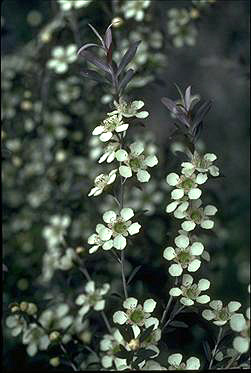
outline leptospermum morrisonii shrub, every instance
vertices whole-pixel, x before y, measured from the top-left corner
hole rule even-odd
[[[89,272],[81,257],[81,247],[77,250],[67,247],[63,256],[58,253],[57,247],[65,242],[65,231],[70,223],[69,217],[54,215],[43,232],[48,248],[48,253],[44,260],[44,278],[50,279],[52,275],[48,268],[53,257],[57,269],[66,271],[74,267],[83,275],[85,283],[84,290],[68,303],[52,304],[49,310],[39,310],[36,304],[25,301],[10,305],[11,315],[7,317],[6,324],[14,337],[20,335],[29,355],[34,356],[40,350],[60,348],[61,352],[50,359],[50,364],[55,367],[61,364],[67,364],[73,372],[85,369],[114,370],[185,370],[241,368],[248,368],[249,333],[250,327],[250,308],[243,314],[239,301],[231,300],[226,305],[219,299],[211,299],[210,286],[213,281],[200,275],[200,267],[206,267],[211,258],[201,238],[202,232],[210,233],[213,228],[217,207],[205,201],[206,186],[209,181],[216,183],[221,174],[217,164],[217,156],[212,153],[201,153],[196,144],[201,132],[206,115],[212,106],[209,100],[201,104],[197,96],[192,96],[190,86],[182,93],[178,87],[180,98],[177,102],[165,97],[161,101],[169,111],[175,126],[173,136],[181,136],[184,144],[183,151],[184,159],[177,170],[170,170],[165,180],[170,190],[165,212],[179,224],[174,238],[168,238],[167,247],[163,248],[163,272],[167,263],[170,276],[170,290],[163,301],[166,306],[162,310],[160,302],[150,295],[138,300],[128,286],[140,268],[135,268],[129,278],[125,275],[125,257],[134,247],[135,236],[145,234],[141,217],[125,199],[125,191],[130,192],[128,184],[130,180],[142,187],[150,181],[152,168],[158,167],[158,159],[155,153],[149,152],[143,141],[134,137],[134,128],[148,117],[151,107],[146,109],[142,99],[129,99],[126,93],[127,87],[133,79],[135,71],[128,67],[134,59],[141,41],[133,42],[119,61],[114,60],[112,29],[116,24],[115,20],[105,31],[104,37],[90,24],[98,43],[86,43],[76,52],[75,46],[57,47],[52,52],[52,57],[46,66],[59,74],[65,72],[73,61],[80,57],[93,67],[80,72],[85,78],[100,82],[108,87],[108,94],[112,96],[112,106],[91,132],[99,148],[97,163],[105,166],[103,172],[94,176],[93,185],[88,194],[95,207],[95,199],[109,191],[117,208],[107,208],[100,217],[99,222],[88,237],[89,254],[94,256],[100,253],[105,256],[111,256],[120,269],[121,292],[118,302],[108,314],[111,288],[110,283],[100,283]],[[183,350],[171,351],[168,338],[169,331],[189,326],[180,320],[176,317],[190,311],[197,313],[207,322],[218,327],[217,336],[213,343],[204,342],[204,359],[193,356],[184,356]],[[183,43],[193,44],[196,33],[189,23],[188,14],[184,13],[180,23],[179,11],[168,13],[173,20],[169,28],[170,35],[174,35],[173,43],[180,47]],[[107,330],[105,334],[98,335],[99,341],[94,350],[87,345],[93,313],[99,314]],[[140,0],[137,8],[130,2],[125,3],[123,9],[129,18],[142,19],[150,4],[149,0]],[[183,23],[191,32],[183,40],[179,35],[179,26]],[[74,4],[66,0],[58,0],[63,11],[68,12]],[[75,7],[88,6],[91,0],[77,0]],[[231,336],[231,349],[227,348],[225,342],[227,336]],[[82,353],[85,348],[89,354],[88,358]],[[63,101],[67,104],[68,100],[62,95]],[[69,342],[74,342],[74,349]]]

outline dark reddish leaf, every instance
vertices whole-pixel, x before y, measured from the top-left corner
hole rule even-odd
[[[120,74],[131,61],[134,57],[136,53],[138,47],[141,42],[142,41],[138,41],[134,43],[133,43],[129,48],[122,58],[122,59],[119,65],[117,73],[117,76],[121,75]]]
[[[92,70],[83,70],[85,71],[81,71],[81,73],[80,73],[83,77],[88,78],[95,81],[99,82],[104,83],[104,78],[97,73],[96,71]]]
[[[121,90],[121,94],[122,92],[126,87],[128,83],[129,83],[132,78],[134,74],[134,70],[133,69],[129,69],[126,73],[122,80],[120,82],[118,88],[120,92]]]
[[[88,24],[88,25],[99,39],[101,42],[104,48],[105,48],[105,44],[102,37],[101,36],[98,32],[95,28],[93,28],[95,27],[90,24]]]
[[[94,55],[92,52],[84,50],[79,54],[84,58],[90,63],[91,63],[97,67],[110,74],[111,72],[109,66],[102,60]]]

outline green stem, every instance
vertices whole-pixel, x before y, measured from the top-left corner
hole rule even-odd
[[[214,361],[215,355],[216,355],[218,346],[220,342],[223,330],[223,329],[224,328],[220,327],[216,343],[214,348],[212,352],[212,356],[210,362],[208,370],[210,370]]]

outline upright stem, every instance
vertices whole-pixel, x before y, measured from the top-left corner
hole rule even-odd
[[[165,318],[171,304],[173,297],[174,296],[170,296],[169,300],[165,309],[162,316],[161,320],[161,324],[163,324]],[[177,286],[178,282],[178,277],[176,277],[175,280],[175,286]]]
[[[210,370],[214,361],[215,356],[217,351],[218,346],[220,342],[223,330],[223,329],[224,328],[220,327],[216,343],[214,348],[212,352],[212,356],[210,362],[208,370],[209,368]]]

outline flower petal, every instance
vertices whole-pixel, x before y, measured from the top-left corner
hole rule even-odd
[[[171,260],[176,257],[176,253],[175,251],[172,247],[169,247],[165,248],[163,255],[163,257],[167,260]]]
[[[126,221],[127,221],[133,217],[134,215],[134,213],[132,209],[130,208],[123,208],[120,213],[121,217]]]
[[[210,281],[206,279],[200,279],[198,283],[198,286],[199,290],[204,291],[208,289],[209,289],[210,285]]]
[[[176,186],[179,180],[179,175],[178,175],[175,173],[170,173],[168,176],[167,174],[166,181],[170,186]]]
[[[126,178],[128,178],[132,176],[132,172],[130,167],[122,165],[122,166],[119,167],[119,171],[120,175]]]
[[[106,223],[110,223],[115,221],[117,216],[115,212],[111,210],[108,211],[103,214],[103,219]]]
[[[145,183],[143,182],[148,182],[151,176],[146,170],[139,170],[137,173],[137,178],[140,182]]]
[[[144,312],[151,313],[153,312],[155,308],[157,303],[152,299],[148,299],[144,302],[143,307]]]
[[[204,247],[202,243],[198,242],[195,242],[191,245],[190,250],[191,254],[194,255],[201,255],[204,249]]]
[[[115,154],[116,159],[120,162],[122,162],[128,159],[128,153],[123,149],[119,149],[121,150],[117,150]]]
[[[133,297],[130,297],[126,299],[123,303],[123,307],[127,309],[131,309],[129,310],[136,308],[138,303],[138,300],[137,299]]]
[[[194,188],[190,189],[188,193],[188,197],[192,200],[198,199],[201,195],[202,192],[201,191],[199,188]]]
[[[182,354],[178,353],[177,353],[170,355],[168,358],[168,363],[174,366],[179,366],[182,360]]]
[[[114,238],[113,242],[113,246],[118,250],[123,250],[126,246],[126,238],[122,235],[118,235]]]
[[[182,229],[186,231],[191,231],[195,228],[196,224],[192,221],[184,221],[181,225]]]
[[[182,198],[184,195],[184,190],[182,189],[174,189],[171,194],[171,198],[176,200]]]
[[[183,270],[182,266],[179,264],[172,264],[169,268],[169,272],[171,276],[176,277],[180,276],[182,274]]]
[[[187,236],[183,235],[180,235],[176,237],[174,241],[175,241],[176,246],[180,248],[186,248],[189,244],[189,238]]]
[[[142,226],[138,223],[136,222],[132,224],[127,228],[127,230],[131,236],[132,235],[139,233],[139,231],[141,227]]]
[[[127,314],[125,312],[121,311],[116,311],[113,316],[113,322],[122,325],[128,320]]]

